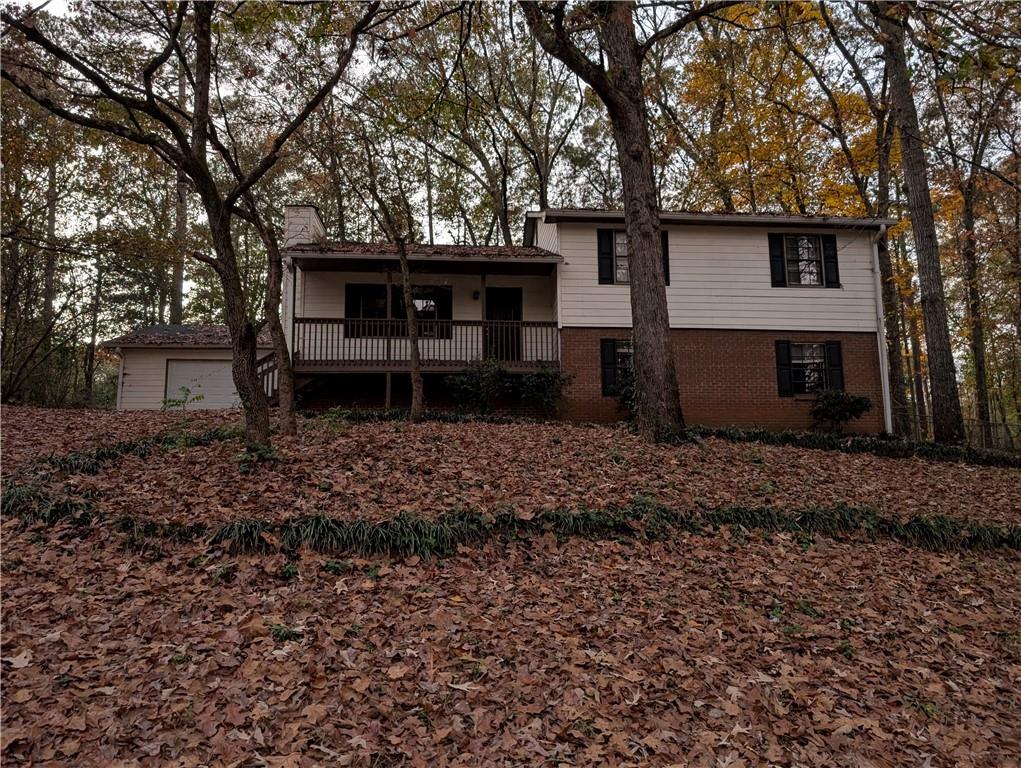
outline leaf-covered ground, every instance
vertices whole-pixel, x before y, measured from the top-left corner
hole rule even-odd
[[[522,424],[369,423],[335,424],[306,421],[298,438],[274,441],[281,460],[238,483],[237,442],[223,442],[200,448],[126,460],[102,475],[81,480],[81,487],[102,492],[101,507],[112,514],[144,514],[176,522],[216,522],[243,517],[278,521],[298,515],[320,512],[347,519],[381,519],[405,511],[431,518],[460,505],[488,513],[511,510],[523,515],[547,508],[606,507],[646,495],[674,508],[766,505],[791,508],[840,503],[868,506],[893,517],[941,514],[1008,525],[1021,523],[1021,470],[986,467],[737,443],[713,438],[683,446],[649,446],[622,427]]]
[[[8,764],[277,765],[1018,765],[1021,749],[1021,564],[1017,554],[937,554],[882,541],[795,538],[730,532],[652,542],[540,538],[487,544],[439,561],[335,560],[307,553],[291,563],[282,555],[227,557],[198,542],[168,545],[161,560],[129,550],[107,524],[26,528],[16,519],[3,520],[3,759]],[[306,425],[296,442],[277,441],[283,463],[239,476],[236,441],[127,459],[74,482],[98,487],[102,511],[209,520],[313,509],[379,518],[405,508],[426,513],[459,504],[491,510],[603,504],[642,494],[713,504],[746,500],[781,505],[844,501],[1017,522],[1017,471],[706,441],[681,448],[646,448],[621,430],[554,425]],[[89,447],[95,435],[118,426],[91,413],[3,410],[4,474],[48,452]],[[51,424],[59,450],[19,419]],[[117,439],[145,434],[140,417],[127,423]],[[150,434],[165,430],[167,417],[155,417]],[[79,419],[79,430],[56,426]]]

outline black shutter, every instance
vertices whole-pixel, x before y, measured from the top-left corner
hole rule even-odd
[[[787,284],[785,263],[784,260],[784,251],[783,234],[771,233],[768,236],[771,281],[772,287],[785,287]]]
[[[838,263],[838,257],[836,239],[835,235],[824,235],[821,237],[822,245],[823,265],[824,273],[824,285],[828,288],[839,288],[840,286]]]
[[[670,286],[669,245],[668,231],[661,229],[661,248],[665,285]]]
[[[597,229],[598,253],[598,280],[599,284],[614,284],[614,234],[612,229]]]
[[[602,339],[600,342],[600,357],[602,388],[602,395],[606,396],[617,394],[616,340],[610,339]]]
[[[840,390],[844,389],[844,378],[842,364],[841,342],[837,341],[833,341],[825,343],[825,355],[827,370],[827,388]]]
[[[791,355],[790,342],[778,340],[775,343],[778,392],[781,397],[789,397],[794,395],[793,390],[791,368]]]

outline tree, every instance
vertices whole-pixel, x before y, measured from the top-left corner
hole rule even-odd
[[[819,2],[817,16],[809,7],[794,5],[778,7],[785,44],[801,64],[808,69],[825,98],[827,116],[812,118],[837,144],[862,209],[869,216],[886,219],[890,212],[891,158],[895,124],[891,118],[888,89],[889,78],[885,65],[878,85],[872,82],[861,63],[861,54],[852,50],[850,36],[831,15],[824,2]],[[894,434],[907,435],[910,429],[899,317],[900,299],[885,229],[876,240],[883,306],[888,376]],[[856,150],[854,103],[837,76],[829,73],[822,63],[824,56],[806,52],[795,36],[807,20],[813,28],[822,27],[850,70],[852,82],[856,85],[873,120],[872,151],[866,155]]]
[[[352,18],[331,18],[331,6],[313,8],[312,12],[328,14],[315,20],[340,36],[334,68],[312,97],[295,107],[265,138],[261,153],[244,169],[222,94],[225,83],[230,82],[240,96],[248,91],[255,64],[233,70],[221,65],[220,45],[245,43],[244,21],[257,24],[265,20],[257,6],[246,13],[220,9],[215,3],[179,3],[175,9],[155,3],[139,3],[130,14],[115,13],[101,3],[87,8],[76,19],[78,34],[66,39],[46,31],[46,25],[4,9],[0,16],[5,26],[43,56],[43,66],[26,66],[24,60],[4,56],[1,75],[31,99],[60,118],[146,147],[192,182],[206,214],[213,254],[192,254],[216,272],[223,290],[224,316],[231,335],[233,377],[245,415],[246,442],[251,446],[269,445],[269,407],[256,370],[256,324],[248,312],[233,237],[234,218],[244,215],[244,197],[276,163],[286,142],[337,84],[350,62],[360,36],[379,22],[380,3],[343,7],[357,9]],[[131,35],[141,47],[145,38],[154,41],[138,62],[124,60],[120,45],[113,60],[99,30]],[[191,91],[191,111],[180,107],[179,79],[162,71],[173,56],[184,73]],[[220,159],[220,177],[210,165],[210,156]],[[293,22],[289,8],[284,23]]]
[[[360,185],[349,173],[348,178],[350,185],[361,196],[363,204],[369,209],[387,238],[396,247],[401,271],[401,283],[409,350],[409,369],[412,397],[409,417],[414,423],[424,418],[425,405],[418,330],[417,309],[414,297],[407,247],[416,240],[415,216],[409,190],[403,179],[406,164],[399,169],[379,166],[385,156],[365,124],[360,123],[358,137],[363,148],[366,173]],[[399,156],[392,138],[389,143],[389,159],[395,162]]]
[[[978,246],[978,208],[983,187],[981,183],[994,134],[1006,117],[1017,61],[1012,62],[983,41],[965,41],[964,51],[944,36],[935,33],[927,36],[933,75],[932,90],[947,152],[943,155],[949,164],[950,186],[961,199],[957,243],[962,263],[969,345],[973,370],[975,409],[981,443],[987,446],[992,443],[992,431],[983,302],[980,280],[980,256]]]
[[[660,248],[659,208],[642,71],[643,62],[650,48],[698,20],[736,3],[710,2],[690,9],[640,42],[636,35],[633,2],[583,4],[568,14],[567,2],[557,2],[553,7],[521,1],[520,7],[533,34],[547,52],[561,60],[596,92],[606,109],[612,126],[621,174],[629,255],[637,421],[639,432],[647,439],[657,439],[680,431],[684,425],[670,336],[665,285]],[[594,61],[580,46],[580,39],[588,29],[593,29],[605,60]]]
[[[934,438],[939,442],[960,443],[964,436],[956,370],[951,346],[938,242],[929,183],[928,167],[908,68],[905,42],[908,32],[909,7],[903,4],[883,1],[871,3],[869,7],[878,25],[890,82],[891,96],[901,150],[901,166],[905,183],[917,259],[929,370],[932,392],[930,401]]]

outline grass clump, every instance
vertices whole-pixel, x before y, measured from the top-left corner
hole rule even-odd
[[[265,536],[268,531],[268,526],[264,521],[252,519],[240,519],[224,524],[214,533],[209,542],[212,547],[223,547],[229,554],[250,554],[267,552],[273,549]]]
[[[281,643],[300,640],[303,636],[302,629],[295,627],[289,627],[283,624],[271,623],[269,626],[270,635],[276,643]]]

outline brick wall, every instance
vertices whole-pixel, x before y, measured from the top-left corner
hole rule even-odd
[[[848,425],[848,431],[874,433],[883,431],[883,407],[877,336],[872,333],[805,332],[689,329],[673,329],[671,335],[685,421],[690,424],[801,429],[811,426],[809,412],[812,396],[782,397],[778,396],[774,342],[779,339],[795,341],[841,341],[846,391],[870,397],[873,409],[861,419]],[[567,392],[566,418],[582,421],[608,421],[621,418],[616,397],[602,397],[599,341],[605,338],[628,339],[630,329],[563,328],[561,332],[562,369],[574,376]]]

